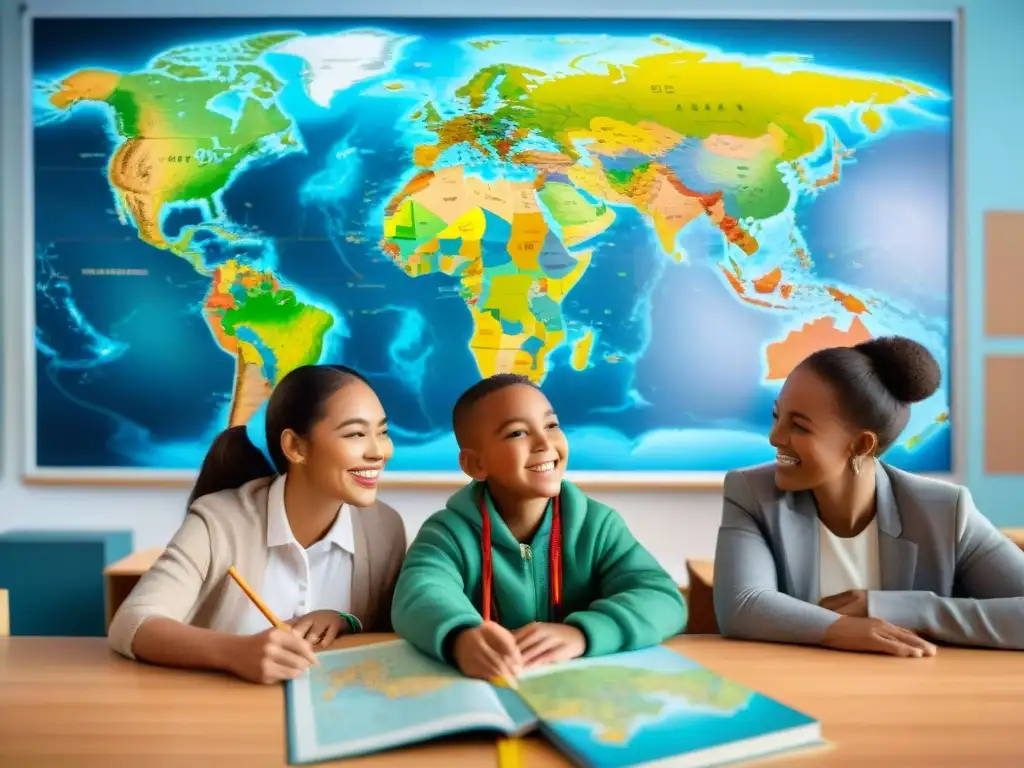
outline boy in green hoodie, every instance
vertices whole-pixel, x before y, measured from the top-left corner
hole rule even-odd
[[[461,469],[474,480],[450,498],[445,509],[427,519],[409,550],[396,586],[391,619],[396,632],[427,654],[456,665],[465,675],[486,679],[515,677],[526,667],[653,646],[682,631],[687,615],[678,587],[650,553],[637,542],[617,512],[592,499],[563,478],[569,447],[549,401],[528,378],[500,373],[475,384],[460,397],[452,413]]]

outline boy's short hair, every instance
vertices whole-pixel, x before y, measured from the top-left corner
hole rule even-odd
[[[539,389],[536,384],[527,377],[519,374],[507,373],[498,373],[478,381],[465,390],[457,400],[453,408],[453,429],[460,449],[466,448],[474,409],[479,402],[489,395],[514,385],[524,385]]]

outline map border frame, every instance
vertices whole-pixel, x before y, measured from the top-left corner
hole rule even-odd
[[[690,19],[828,21],[951,21],[952,86],[951,103],[952,172],[951,177],[951,267],[949,359],[950,425],[950,471],[925,475],[950,482],[962,482],[965,475],[967,356],[965,203],[964,198],[964,8],[945,12],[827,11],[730,11],[704,12],[692,10],[611,12],[599,9],[586,14],[532,10],[496,13],[476,8],[473,14],[432,11],[428,8],[397,13],[375,8],[370,12],[353,11],[342,14],[295,10],[258,13],[256,8],[246,17],[256,19],[337,19],[341,22],[363,19],[411,19],[562,20],[578,18],[605,20],[627,19],[684,21]],[[136,6],[131,13],[105,13],[95,8],[46,12],[46,2],[28,0],[19,7],[22,29],[22,104],[26,116],[22,123],[22,251],[24,272],[22,278],[22,370],[24,393],[22,413],[22,482],[31,485],[190,487],[199,471],[92,467],[41,467],[37,460],[37,362],[35,336],[35,238],[34,125],[32,120],[33,26],[35,19],[60,18],[175,18],[220,19],[243,18],[238,14],[218,13],[184,3],[178,10]],[[614,489],[683,489],[716,491],[721,489],[726,472],[676,471],[568,471],[565,478],[584,487]],[[457,487],[468,480],[461,472],[386,471],[380,484],[385,488]]]

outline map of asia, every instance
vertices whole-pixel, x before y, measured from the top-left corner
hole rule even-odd
[[[898,332],[926,344],[944,367],[944,387],[915,411],[889,462],[914,471],[949,471],[951,454],[950,395],[953,26],[952,21],[388,19],[139,19],[35,19],[33,73],[35,470],[144,476],[195,471],[216,432],[239,423],[258,435],[269,390],[289,371],[308,362],[344,362],[368,376],[388,412],[396,452],[390,469],[415,474],[457,472],[450,406],[465,386],[496,372],[520,372],[544,387],[571,438],[571,470],[673,474],[716,472],[768,460],[772,404],[787,373],[812,350]]]

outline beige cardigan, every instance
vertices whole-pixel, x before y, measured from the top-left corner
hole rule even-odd
[[[116,613],[107,633],[110,646],[125,657],[134,658],[132,647],[136,630],[150,617],[164,617],[215,631],[234,632],[250,601],[226,572],[232,564],[258,594],[269,557],[266,544],[268,491],[273,476],[251,481],[240,488],[221,491],[197,499],[162,555],[142,578]],[[401,518],[394,509],[380,502],[369,508],[351,507],[355,548],[352,584],[352,612],[369,632],[390,630],[390,609],[394,586],[406,553],[406,534]]]

